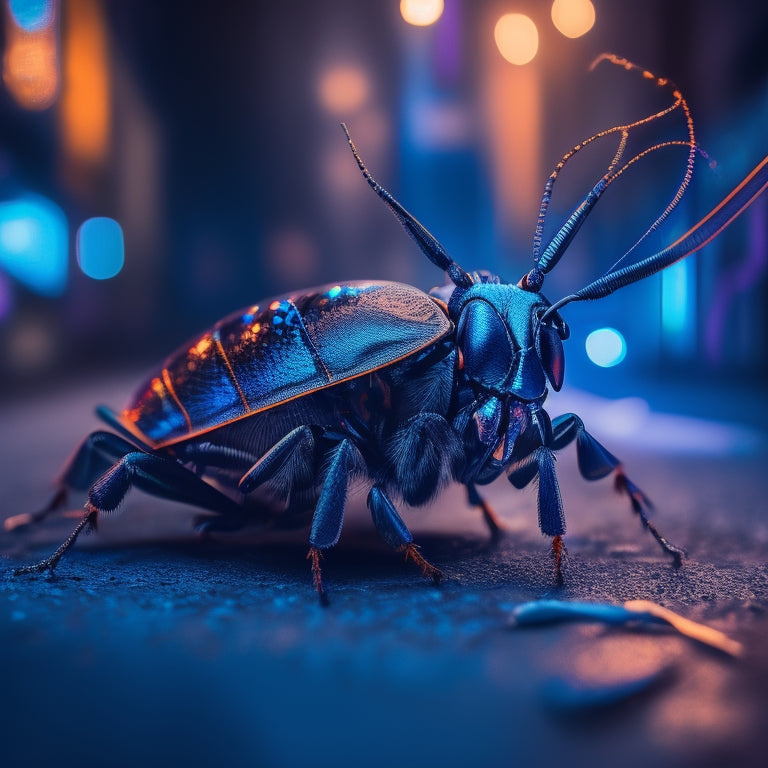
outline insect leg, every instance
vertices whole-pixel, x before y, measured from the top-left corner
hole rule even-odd
[[[186,444],[178,448],[175,455],[185,464],[191,463],[195,466],[191,469],[199,478],[208,473],[215,476],[217,470],[223,470],[235,473],[256,462],[257,456],[249,452],[226,445],[219,445],[209,442]],[[229,532],[239,530],[254,520],[253,515],[242,506],[238,505],[233,513],[224,514],[218,513],[213,515],[207,514],[196,515],[194,519],[194,529],[203,536],[216,532]]]
[[[497,540],[501,535],[504,530],[504,525],[494,510],[479,493],[473,483],[466,484],[469,505],[480,507],[485,523],[489,530],[492,539]]]
[[[340,537],[344,515],[349,477],[358,457],[357,452],[351,440],[343,439],[331,452],[329,465],[314,513],[310,533],[310,549],[308,555],[312,567],[313,583],[323,604],[327,604],[327,597],[322,582],[320,563],[321,551],[335,545]]]
[[[464,458],[463,446],[455,429],[443,416],[435,413],[423,412],[412,417],[394,433],[387,446],[387,458],[394,471],[394,481],[404,500],[409,504],[416,506],[426,503],[443,487],[460,475],[461,464]]]
[[[131,451],[125,455],[97,479],[90,489],[83,516],[74,531],[53,555],[33,565],[16,569],[15,575],[53,570],[61,558],[73,545],[83,528],[96,528],[99,513],[113,511],[120,505],[131,486],[136,486],[153,495],[205,508],[216,512],[233,514],[237,507],[235,502],[199,478],[195,474],[173,459],[136,451],[131,446]]]
[[[160,456],[135,451],[126,455],[101,476],[89,491],[89,502],[100,511],[111,511],[117,508],[133,485],[152,495],[204,508],[217,512],[229,512],[238,505],[228,497],[198,477],[176,460]]]
[[[33,573],[41,573],[47,570],[52,572],[60,559],[74,544],[83,529],[95,530],[98,511],[87,503],[85,508],[85,512],[77,525],[73,531],[69,536],[57,549],[51,556],[35,564],[18,568],[13,571],[13,575],[16,576]]]
[[[555,566],[555,575],[558,585],[563,583],[562,568],[563,557],[566,553],[562,538],[566,528],[563,506],[555,469],[555,457],[550,447],[540,446],[531,454],[512,466],[508,478],[515,487],[522,488],[538,477],[538,507],[539,525],[543,534],[553,537],[552,550]]]
[[[56,480],[57,491],[46,506],[34,513],[23,513],[9,517],[4,522],[4,529],[8,531],[30,524],[39,522],[64,505],[68,496],[68,489],[85,490],[120,457],[136,450],[136,446],[121,437],[105,431],[96,431],[86,437],[67,462]]]
[[[202,476],[208,468],[236,470],[240,467],[255,463],[258,457],[252,453],[228,446],[220,445],[208,442],[184,445],[176,454],[184,463],[190,462],[195,465],[195,473]]]
[[[312,450],[314,446],[314,437],[310,426],[300,426],[290,432],[277,443],[254,464],[242,477],[239,482],[239,489],[244,493],[249,493],[260,485],[272,479],[281,472],[292,459],[296,459],[297,454],[306,456],[307,452]]]
[[[374,485],[368,496],[367,502],[376,529],[389,546],[398,551],[403,551],[407,560],[411,560],[419,567],[426,578],[431,578],[434,583],[438,584],[442,581],[443,575],[439,569],[429,563],[420,553],[409,530],[384,490],[378,485]]]
[[[647,517],[646,509],[652,510],[653,506],[649,499],[625,474],[622,463],[585,430],[582,420],[576,414],[568,413],[553,419],[553,438],[551,447],[555,450],[559,450],[576,438],[577,460],[580,472],[586,480],[596,480],[602,478],[615,471],[615,489],[629,498],[633,512],[638,515],[644,528],[650,532],[665,552],[671,556],[675,567],[680,567],[687,551],[668,541]]]
[[[538,466],[538,503],[539,525],[542,533],[553,537],[552,546],[552,555],[554,560],[556,581],[559,586],[563,583],[562,566],[563,555],[566,554],[562,538],[566,528],[564,512],[555,469],[555,457],[551,450],[545,447],[541,447],[536,450],[536,458]]]

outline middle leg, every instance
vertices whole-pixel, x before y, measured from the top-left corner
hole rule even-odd
[[[425,577],[430,579],[437,585],[443,580],[443,573],[424,558],[413,541],[412,535],[383,488],[376,484],[372,487],[368,497],[367,502],[375,527],[386,543],[397,551],[403,552],[406,560],[411,560],[422,572]]]
[[[345,438],[334,447],[330,453],[328,468],[313,516],[310,534],[310,549],[307,557],[311,563],[313,582],[322,604],[327,605],[328,601],[322,580],[320,561],[322,551],[332,547],[338,542],[342,530],[349,478],[359,460],[359,453],[350,439]]]
[[[480,508],[485,523],[489,530],[492,541],[498,540],[501,536],[505,529],[504,523],[500,519],[495,511],[481,495],[473,483],[467,483],[466,485],[468,500],[469,504]]]

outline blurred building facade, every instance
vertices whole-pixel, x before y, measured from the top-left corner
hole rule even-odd
[[[86,0],[3,1],[3,86],[0,90],[0,361],[3,393],[118,366],[149,364],[224,314],[272,294],[349,278],[387,278],[429,288],[442,280],[362,181],[337,123],[345,121],[372,173],[430,229],[466,269],[489,269],[514,282],[529,268],[531,240],[545,180],[565,151],[596,131],[662,109],[670,94],[621,69],[588,66],[601,51],[613,51],[676,81],[691,105],[701,146],[716,163],[713,171],[703,159],[677,216],[638,255],[660,249],[700,218],[765,155],[768,118],[768,8],[764,4],[649,0],[634,5],[594,0],[595,26],[577,38],[564,37],[551,22],[549,2],[445,0],[441,15],[427,27],[409,24],[397,0],[245,3],[226,0],[204,9],[177,2]],[[730,231],[674,271],[649,279],[600,302],[569,307],[568,376],[584,387],[649,375],[726,382],[737,378],[758,388],[767,382],[768,200],[762,200]],[[617,260],[665,208],[685,167],[684,149],[658,152],[612,187],[546,284],[551,300],[584,286]],[[111,279],[92,279],[78,259],[84,221],[112,218],[124,235],[124,261]],[[559,180],[549,215],[552,227],[564,219],[603,171],[616,145],[608,143],[575,156]],[[502,56],[493,34],[499,17],[509,13],[527,14],[538,30],[538,50],[529,64],[513,65]],[[626,340],[627,355],[614,372],[597,369],[587,358],[583,340],[603,325],[617,328]],[[668,116],[640,140],[652,142],[686,136],[680,114]],[[27,240],[44,243],[33,258],[24,250]],[[45,211],[53,222],[34,229]]]

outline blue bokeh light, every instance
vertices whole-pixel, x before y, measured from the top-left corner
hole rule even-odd
[[[66,288],[68,252],[68,224],[63,211],[53,202],[41,196],[30,195],[0,203],[0,268],[36,293],[51,297],[60,295]]]
[[[13,19],[19,27],[28,32],[34,32],[43,29],[49,25],[53,18],[53,0],[9,0],[9,9]]]
[[[113,219],[106,217],[96,217],[86,220],[80,227],[77,234],[77,261],[84,274],[93,279],[102,280],[112,278],[120,272],[124,264],[124,238],[122,229],[119,223]]]
[[[585,346],[588,357],[595,364],[601,367],[611,367],[617,365],[623,361],[626,355],[626,343],[621,333],[615,329],[607,327],[592,331],[587,337]]]

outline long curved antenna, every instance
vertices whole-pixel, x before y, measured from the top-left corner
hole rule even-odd
[[[384,188],[372,177],[359,155],[346,126],[343,122],[341,125],[356,161],[367,182],[376,193],[390,208],[398,220],[432,263],[445,271],[456,286],[462,288],[469,288],[474,282],[471,276],[454,261],[435,237],[422,225]]]
[[[687,103],[679,90],[667,78],[660,78],[623,58],[607,53],[596,58],[590,69],[594,68],[604,60],[628,70],[640,71],[644,78],[654,80],[658,87],[671,87],[675,102],[664,109],[633,122],[603,130],[576,145],[564,155],[547,181],[542,199],[533,242],[533,255],[535,266],[523,282],[536,290],[543,281],[543,276],[555,266],[606,188],[636,161],[659,149],[669,146],[689,146],[689,152],[684,176],[674,196],[662,213],[642,236],[622,258],[626,257],[653,231],[660,226],[679,202],[690,182],[697,148],[692,120]],[[540,253],[544,225],[555,181],[569,159],[576,153],[589,144],[614,133],[620,133],[621,138],[616,152],[606,172],[562,226],[549,243],[543,253]],[[688,140],[663,142],[648,148],[632,158],[616,172],[615,168],[620,163],[631,130],[664,116],[681,107],[685,115],[688,132]]]
[[[556,265],[583,224],[604,191],[635,163],[655,151],[672,146],[689,146],[689,142],[682,140],[670,140],[653,145],[640,152],[629,160],[615,173],[603,176],[569,217],[552,239],[538,261],[532,272],[538,271],[542,277]],[[661,214],[638,240],[633,245],[608,271],[613,270],[655,230],[663,223],[679,202],[690,180],[690,174],[686,170],[686,177],[679,187],[676,194]],[[531,272],[527,279],[530,284]]]
[[[660,227],[681,200],[692,178],[696,153],[700,151],[706,158],[706,154],[698,147],[695,135],[693,119],[687,102],[678,88],[669,80],[656,78],[657,85],[667,84],[673,88],[673,95],[683,112],[685,117],[688,135],[688,142],[674,141],[664,142],[651,147],[640,153],[631,160],[615,174],[611,181],[618,177],[630,166],[636,161],[656,150],[668,146],[688,146],[689,148],[684,175],[674,195],[663,211],[639,239],[607,271],[612,271],[638,247],[651,233]],[[625,60],[617,60],[612,55],[604,54],[595,61],[594,67],[605,57],[613,63],[622,64],[628,69],[632,68],[639,69],[633,64]],[[643,76],[650,79],[654,77],[649,71],[643,71]]]
[[[689,161],[684,178],[673,197],[664,210],[638,240],[612,265],[605,272],[614,271],[649,235],[660,227],[679,203],[692,177],[693,163]],[[681,146],[690,146],[689,141],[679,140],[670,140],[654,145],[639,153],[629,161],[611,178],[610,183],[614,181],[625,171],[636,162],[654,151],[668,147]],[[704,159],[709,160],[707,153],[700,146],[694,146],[694,152],[700,153]]]
[[[700,249],[716,237],[742,213],[768,188],[768,156],[766,156],[740,184],[728,195],[706,216],[681,237],[667,248],[632,265],[609,272],[575,293],[565,297],[548,308],[544,316],[556,311],[567,304],[576,301],[596,299],[604,297],[625,286],[651,276]]]

